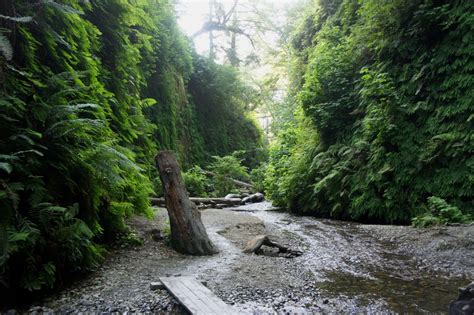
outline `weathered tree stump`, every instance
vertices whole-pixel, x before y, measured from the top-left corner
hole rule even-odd
[[[201,220],[200,212],[196,208],[195,204],[190,201],[182,177],[180,168],[176,159],[175,154],[171,151],[160,151],[156,157],[156,164],[160,174],[160,178],[163,185],[166,205],[167,210],[169,215],[171,231],[171,242],[173,247],[178,251],[185,254],[196,255],[211,255],[217,253],[218,251],[209,238]]]

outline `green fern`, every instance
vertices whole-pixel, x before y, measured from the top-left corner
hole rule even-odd
[[[0,51],[5,59],[8,61],[12,60],[13,56],[13,48],[9,40],[5,35],[0,32]]]
[[[268,168],[271,172],[267,178],[269,193],[277,202],[295,211],[337,218],[367,221],[408,223],[434,201],[427,196],[438,196],[456,207],[465,216],[473,213],[474,172],[473,163],[472,111],[474,84],[472,79],[474,31],[472,20],[474,7],[465,1],[440,2],[399,0],[383,2],[372,0],[342,0],[330,11],[309,9],[301,28],[294,35],[294,54],[297,76],[303,76],[304,80],[295,79],[295,88],[290,96],[297,99],[295,114],[303,107],[305,117],[311,120],[314,128],[310,130],[296,120],[277,136],[283,142],[286,153],[276,152]],[[288,131],[305,134],[300,140],[287,141]],[[439,218],[440,214],[431,214],[426,220],[430,222]],[[317,138],[317,142],[308,146],[304,143],[310,138]],[[459,213],[448,207],[447,213]]]

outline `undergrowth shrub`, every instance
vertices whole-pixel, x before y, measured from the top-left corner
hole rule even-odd
[[[215,174],[212,178],[212,186],[213,190],[212,194],[217,197],[222,197],[229,193],[238,192],[238,188],[235,184],[231,179],[240,180],[246,182],[250,181],[250,177],[248,173],[248,169],[242,165],[242,161],[233,155],[230,155],[221,157],[217,156],[213,156],[214,162],[211,163],[208,168]]]
[[[265,175],[267,167],[267,163],[262,163],[257,167],[251,170],[250,172],[250,176],[254,191],[261,192],[263,193],[265,190]]]
[[[210,184],[209,180],[203,172],[201,168],[195,165],[194,167],[190,169],[183,173],[183,177],[185,184],[187,190],[190,196],[197,197],[207,197],[207,193]]]
[[[421,215],[417,216],[412,219],[412,225],[416,227],[427,227],[437,225],[444,225],[450,223],[467,223],[473,220],[471,216],[463,214],[461,210],[457,207],[449,204],[443,199],[438,197],[433,196],[428,198],[428,211]]]

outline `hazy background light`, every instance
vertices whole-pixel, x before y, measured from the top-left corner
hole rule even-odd
[[[236,11],[238,19],[245,22],[241,26],[252,36],[255,46],[254,48],[246,36],[236,35],[236,45],[238,58],[242,61],[239,66],[240,73],[246,83],[258,90],[258,86],[265,78],[278,72],[278,82],[272,96],[273,101],[277,103],[283,102],[289,82],[286,71],[275,72],[276,67],[285,67],[285,62],[279,54],[285,46],[281,37],[283,31],[287,36],[289,14],[301,14],[297,8],[303,3],[310,0],[240,0]],[[209,19],[209,0],[177,0],[175,8],[178,18],[178,25],[187,36],[191,37],[199,31]],[[214,46],[218,47],[215,52],[215,61],[221,64],[226,62],[225,52],[220,47],[230,48],[230,35],[223,32],[215,31],[213,35]],[[261,106],[255,109],[255,114],[268,139],[273,138],[269,128],[272,119],[267,106]],[[205,56],[209,56],[209,32],[205,32],[193,38],[192,37],[197,53]],[[258,18],[269,19],[265,23],[268,30],[261,29],[257,32],[254,25],[247,21]],[[227,14],[232,7],[235,0],[218,0]],[[246,57],[252,54],[255,58],[253,62],[245,62]],[[258,9],[262,15],[257,14]]]
[[[175,8],[178,16],[178,23],[181,29],[190,37],[200,30],[209,18],[209,0],[177,0]],[[237,10],[238,19],[244,19],[252,15],[254,7],[263,6],[267,8],[271,8],[271,16],[272,22],[278,25],[285,23],[287,10],[289,6],[302,0],[239,0],[239,4]],[[261,55],[261,51],[254,51],[254,48],[249,40],[243,36],[237,35],[237,50],[239,58],[243,58],[253,52]],[[209,55],[209,31],[193,38],[194,45],[197,52],[202,55]],[[255,46],[262,46],[262,39],[265,45],[274,46],[278,43],[278,35],[269,33],[265,34],[265,39],[254,38]],[[214,45],[228,47],[229,38],[222,32],[213,31]],[[234,0],[218,0],[223,6],[226,13],[234,5]],[[221,63],[224,58],[222,50],[217,49],[216,57],[216,61]]]
[[[176,5],[176,9],[178,16],[178,23],[181,29],[190,37],[195,33],[201,29],[204,24],[208,19],[209,9],[209,2],[206,0],[179,0]],[[195,48],[199,54],[207,54],[209,47],[209,33],[205,33],[194,39]]]

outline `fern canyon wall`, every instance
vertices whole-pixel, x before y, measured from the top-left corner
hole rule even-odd
[[[172,0],[100,0],[92,1],[70,0],[58,1],[0,0],[0,247],[0,288],[2,299],[18,293],[52,289],[63,284],[70,274],[90,270],[100,263],[105,252],[105,244],[123,241],[129,235],[125,219],[135,213],[151,216],[149,199],[154,193],[157,176],[153,160],[158,149],[175,149],[184,168],[205,163],[214,155],[225,155],[237,150],[254,150],[262,145],[261,132],[249,116],[245,102],[238,95],[245,87],[234,70],[217,64],[195,53],[189,39],[178,30]]]
[[[428,211],[427,221],[452,213],[455,222],[464,215],[472,216],[474,211],[474,124],[473,116],[474,84],[474,7],[472,1],[402,0],[387,1],[371,0],[348,0],[326,1],[311,1],[292,35],[293,73],[292,87],[286,103],[294,108],[289,124],[280,131],[271,149],[270,163],[266,172],[267,193],[277,204],[295,212],[333,218],[386,223],[409,223],[412,218]]]
[[[301,222],[299,215],[381,224],[413,225],[417,228],[453,224],[470,229],[474,216],[474,11],[473,0],[204,0],[205,8],[193,0],[0,0],[0,300],[16,304],[33,302],[100,267],[107,255],[144,243],[140,232],[131,229],[138,215],[155,218],[163,213],[163,234],[169,233],[166,214],[150,205],[150,198],[163,193],[154,158],[159,150],[174,150],[183,170],[183,180],[190,195],[211,202],[232,193],[238,202],[261,201],[263,197],[290,213],[281,214]],[[356,232],[337,222],[332,234]],[[229,208],[221,211],[207,211],[232,221]],[[316,249],[319,233],[312,240],[300,238]],[[160,240],[156,248],[167,248],[166,240]],[[308,219],[322,224],[329,220]],[[313,258],[301,255],[300,262]],[[265,137],[258,123],[265,125]]]

